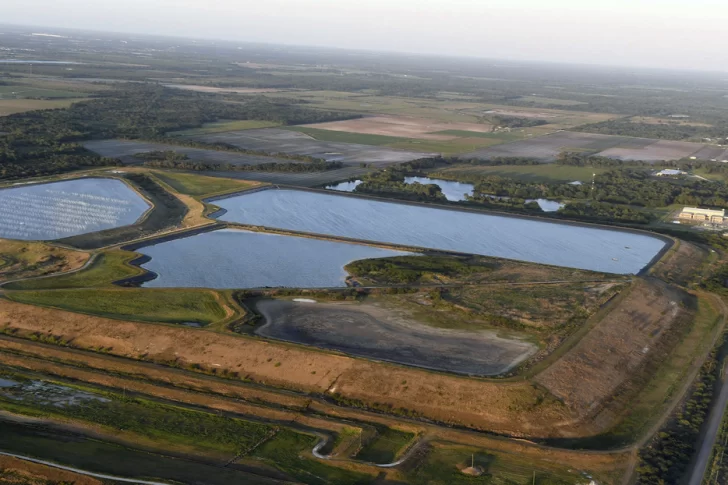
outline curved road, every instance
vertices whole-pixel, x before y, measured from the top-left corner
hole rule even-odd
[[[712,455],[712,450],[719,432],[728,402],[728,385],[724,377],[721,383],[720,393],[717,400],[714,404],[707,421],[708,425],[697,456],[688,484],[691,485],[701,485],[709,462]]]
[[[149,481],[134,479],[124,478],[116,476],[95,473],[42,460],[30,457],[0,451],[0,455],[14,458],[52,467],[58,469],[68,471],[82,475],[107,480],[111,480],[128,483],[147,485],[168,485],[170,483]]]

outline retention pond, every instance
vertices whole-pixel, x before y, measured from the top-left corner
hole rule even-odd
[[[618,274],[636,274],[646,267],[667,244],[665,240],[647,234],[575,224],[550,222],[530,218],[505,216],[440,208],[416,204],[399,203],[316,192],[282,189],[270,189],[214,201],[216,205],[226,210],[219,219],[230,222],[418,247],[453,251]]]
[[[152,258],[141,266],[156,274],[156,278],[145,283],[144,287],[199,287],[217,289],[279,287],[308,288],[331,287],[345,287],[347,274],[343,266],[355,260],[412,254],[364,245],[230,229],[224,229],[166,241],[136,250]]]
[[[51,183],[17,186],[0,190],[0,238],[27,240],[52,240],[134,224],[150,207],[148,203],[132,189],[120,180],[101,178],[83,178]]]

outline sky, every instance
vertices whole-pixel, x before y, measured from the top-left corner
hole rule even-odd
[[[522,60],[721,71],[728,71],[728,30],[724,25],[728,15],[728,2],[720,0],[137,0],[1,0],[0,5],[0,23],[189,37],[417,53]]]

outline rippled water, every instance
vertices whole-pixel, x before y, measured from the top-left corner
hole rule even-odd
[[[267,190],[216,201],[216,205],[228,210],[221,218],[226,221],[421,247],[457,251],[567,267],[626,274],[640,272],[664,246],[665,242],[656,237],[622,231],[512,217],[442,209],[418,205],[378,201],[330,194],[283,189]]]
[[[25,185],[0,190],[0,238],[31,240],[53,240],[133,224],[148,210],[149,204],[132,189],[120,180],[101,178],[84,178],[45,184]]]
[[[142,248],[137,251],[152,257],[143,267],[158,274],[157,278],[143,285],[147,287],[199,287],[220,289],[231,288],[287,287],[305,288],[326,287],[344,287],[347,274],[343,267],[354,260],[412,254],[363,245],[229,229],[215,231],[173,240]]]

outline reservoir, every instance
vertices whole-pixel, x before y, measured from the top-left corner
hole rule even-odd
[[[145,283],[144,287],[196,287],[216,289],[278,287],[312,288],[321,287],[345,287],[346,273],[343,266],[355,260],[405,255],[410,253],[379,248],[365,245],[231,229],[223,229],[164,242],[136,250],[152,258],[141,267],[158,274],[157,278]]]
[[[665,240],[645,234],[573,224],[550,222],[527,218],[445,209],[422,205],[380,201],[325,193],[283,189],[271,189],[214,201],[227,211],[219,219],[231,222],[427,248],[446,250],[618,274],[637,274],[666,246]]]
[[[150,207],[148,203],[130,187],[120,180],[104,178],[82,178],[51,183],[28,185],[22,184],[0,190],[0,238],[27,240],[52,240],[134,224]]]

